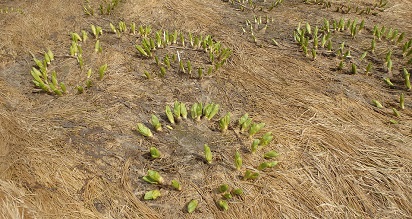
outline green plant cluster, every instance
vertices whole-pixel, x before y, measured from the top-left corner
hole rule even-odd
[[[118,6],[121,1],[122,0],[110,0],[112,1],[105,0],[105,1],[99,4],[97,9],[100,15],[108,15],[112,14],[113,10]],[[95,15],[95,10],[90,1],[91,0],[85,0],[83,4],[83,11],[85,15],[91,16]]]
[[[346,14],[354,13],[360,15],[377,15],[379,11],[380,12],[384,12],[384,7],[387,5],[388,1],[386,0],[382,0],[376,1],[374,5],[372,6],[368,5],[366,6],[362,5],[361,6],[359,2],[354,3],[349,1],[343,3],[341,2],[333,2],[325,0],[306,0],[302,1],[306,4],[313,5],[319,5],[323,8],[325,9],[336,8],[335,12]]]
[[[4,7],[6,8],[0,8],[0,14],[16,13],[23,14],[24,14],[23,10],[20,8],[8,7]]]
[[[323,54],[333,54],[339,62],[335,70],[342,71],[352,74],[358,74],[361,68],[365,75],[371,75],[373,68],[373,64],[383,64],[382,68],[387,76],[383,77],[383,81],[388,87],[393,89],[398,88],[400,89],[411,90],[410,79],[410,74],[407,66],[412,64],[412,39],[405,41],[406,35],[394,28],[380,27],[376,25],[369,30],[365,30],[365,21],[349,20],[340,19],[331,21],[324,19],[323,25],[319,27],[317,26],[313,27],[307,22],[303,28],[300,23],[294,33],[294,38],[304,54],[308,57],[311,50],[312,59],[315,60],[320,49]],[[339,43],[334,49],[332,39],[343,38],[338,36],[339,33],[348,34],[355,40],[357,35],[365,31],[363,38],[371,37],[372,39],[370,46],[360,53],[357,59],[351,53],[351,46],[343,42]],[[394,76],[394,67],[393,54],[396,54],[396,61],[402,66],[401,71],[397,76],[401,76],[400,82],[403,78],[403,84],[399,82],[395,83],[391,80]],[[399,102],[399,109],[404,109],[404,101],[403,94],[401,92]],[[377,100],[373,100],[371,104],[379,108],[384,108],[383,104]],[[397,109],[393,108],[394,115],[399,118],[400,114]],[[378,43],[383,45],[378,47]],[[346,66],[350,67],[346,71]],[[381,60],[379,63],[375,60]]]
[[[161,30],[151,34],[152,32],[150,26],[148,26],[139,28],[139,34],[141,38],[140,44],[136,44],[135,47],[139,55],[143,58],[153,58],[159,70],[158,75],[164,78],[168,71],[175,70],[190,77],[196,77],[200,79],[206,75],[210,75],[217,72],[226,62],[232,52],[229,48],[223,47],[221,43],[214,40],[210,35],[204,36],[200,35],[195,37],[191,32],[187,35],[177,30],[170,32],[167,30]],[[178,50],[172,54],[166,53],[164,57],[160,57],[157,55],[157,51],[172,47],[178,47],[182,49],[190,49],[190,50],[204,53],[208,58],[208,63],[197,66],[194,61],[184,57]],[[150,79],[152,76],[149,72],[145,71],[145,76]]]
[[[66,85],[62,82],[59,83],[57,79],[57,75],[56,71],[52,71],[50,76],[48,71],[48,67],[54,59],[54,55],[51,50],[48,50],[48,51],[44,53],[44,59],[42,60],[37,59],[33,54],[33,59],[36,64],[36,67],[32,67],[31,72],[31,74],[33,78],[33,82],[35,86],[41,89],[45,92],[51,94],[55,94],[59,96],[60,96],[67,92],[66,87]]]
[[[247,113],[242,116],[237,120],[233,120],[230,111],[218,119],[212,119],[219,114],[220,104],[210,103],[205,104],[200,102],[194,103],[188,108],[183,102],[175,101],[173,106],[166,105],[165,110],[165,115],[166,121],[163,121],[158,118],[164,118],[152,114],[151,118],[148,122],[152,125],[150,128],[142,123],[137,123],[136,130],[143,136],[150,139],[155,137],[153,131],[157,133],[162,132],[162,127],[165,126],[172,129],[188,118],[189,113],[194,122],[200,122],[200,120],[216,122],[221,132],[232,130],[237,133],[245,135],[251,142],[250,155],[254,154],[258,151],[263,149],[272,142],[274,137],[271,132],[267,132],[257,138],[254,137],[267,125],[262,122],[254,122]],[[279,163],[274,160],[279,154],[275,151],[266,151],[261,158],[263,161],[254,168],[250,169],[243,168],[243,161],[242,156],[247,156],[247,153],[242,155],[237,149],[233,157],[234,168],[238,171],[244,171],[242,179],[246,181],[249,180],[257,180],[262,172],[269,170]],[[222,210],[228,210],[229,206],[229,201],[235,196],[243,195],[243,192],[241,188],[233,189],[229,192],[229,187],[226,183],[217,188],[222,197],[216,201],[217,206]],[[143,180],[151,184],[165,185],[165,180],[158,171],[149,170],[147,175],[143,176]],[[216,161],[213,154],[218,152],[213,150],[206,142],[203,148],[204,163],[211,165]],[[152,159],[157,159],[162,157],[162,152],[157,148],[151,145],[149,152]],[[159,190],[151,190],[146,193],[144,199],[149,200],[155,199],[161,195]],[[187,210],[190,213],[194,212],[200,201],[194,199],[188,203]],[[166,184],[170,184],[170,188],[178,191],[182,190],[182,185],[174,179]]]
[[[277,7],[283,3],[283,0],[266,1],[254,0],[228,0],[229,3],[238,10],[243,11],[247,10],[256,11],[263,11],[268,12],[272,11],[275,7]]]

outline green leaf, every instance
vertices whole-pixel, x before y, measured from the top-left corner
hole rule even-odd
[[[159,190],[151,190],[153,191],[146,192],[144,196],[144,200],[154,200],[161,196],[161,194]]]
[[[137,45],[135,45],[135,47],[140,53],[142,55],[145,57],[149,57],[149,56],[146,52],[142,47],[143,46]]]
[[[226,184],[221,184],[223,185],[220,185],[218,190],[219,190],[220,193],[222,193],[226,192],[229,188],[230,187]]]
[[[149,128],[148,128],[143,124],[142,123],[138,123],[137,125],[137,129],[139,133],[146,137],[153,137],[153,135]]]
[[[258,123],[260,124],[255,123],[253,124],[252,124],[249,130],[249,137],[251,137],[261,130],[265,125],[265,123]]]
[[[219,200],[218,203],[219,207],[223,210],[225,211],[228,210],[229,207],[227,201],[223,200]]]
[[[248,119],[248,113],[245,113],[239,120],[239,126],[242,126]]]
[[[376,100],[372,100],[372,103],[378,108],[383,108],[382,104],[378,101]]]
[[[180,109],[181,116],[184,118],[182,119],[187,119],[187,109],[184,103],[180,103],[180,107],[179,105]]]
[[[234,195],[242,195],[243,194],[243,190],[241,189],[234,189],[234,191],[233,189],[231,193]]]
[[[222,195],[222,197],[228,200],[233,198],[231,194],[230,193],[226,193]]]
[[[99,71],[99,79],[102,80],[105,73],[107,69],[108,65],[107,64],[103,64],[105,65],[100,66]]]
[[[226,132],[228,128],[230,121],[230,113],[228,112],[224,117],[219,120],[219,125],[220,129],[222,132]]]
[[[179,191],[183,190],[182,189],[180,183],[176,180],[172,180],[171,183],[172,187]]]
[[[256,152],[260,143],[260,140],[258,139],[254,139],[251,145],[251,152],[254,153]]]
[[[167,117],[170,122],[170,123],[175,124],[174,117],[172,112],[169,106],[167,104],[166,107],[165,112],[167,116]]]
[[[198,200],[192,200],[188,203],[187,208],[188,213],[191,213],[195,211],[198,205]]]
[[[270,151],[266,153],[265,152],[264,157],[265,159],[269,159],[274,158],[280,155],[275,151]]]
[[[268,132],[264,134],[260,140],[260,144],[261,146],[265,146],[269,144],[272,140],[273,139],[272,132]]]
[[[246,170],[245,174],[243,178],[243,180],[254,180],[258,178],[259,174],[260,173],[249,171],[251,170]]]
[[[151,147],[150,149],[150,153],[152,158],[159,158],[161,157],[161,153],[159,151],[156,147]]]
[[[209,146],[206,144],[204,146],[204,152],[206,161],[210,164],[211,162],[212,164],[212,153]]]
[[[175,100],[174,105],[173,112],[176,119],[179,120],[181,119],[181,113],[180,102],[176,101]]]
[[[240,170],[242,166],[242,158],[239,152],[237,151],[236,150],[235,157],[235,165],[237,170]]]
[[[144,180],[148,182],[154,184],[158,184],[156,183],[162,184],[164,181],[163,177],[156,171],[150,170],[148,170],[147,175],[143,177]]]
[[[162,127],[161,123],[160,123],[158,118],[153,114],[152,113],[151,119],[151,123],[153,126],[156,132],[157,131],[162,131]]]
[[[259,170],[263,170],[267,168],[271,168],[277,165],[279,163],[276,161],[272,161],[274,162],[263,162],[259,165],[257,169]]]

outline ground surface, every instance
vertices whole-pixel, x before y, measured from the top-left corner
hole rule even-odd
[[[286,0],[270,10],[273,1],[257,1],[254,5],[214,0],[122,1],[108,14],[99,14],[99,5],[105,1],[24,1],[2,0],[0,7],[0,217],[5,218],[302,218],[411,218],[412,212],[412,93],[405,88],[402,68],[412,71],[412,65],[406,63],[412,56],[402,56],[402,47],[412,36],[411,14],[412,2],[408,0],[391,0],[381,8],[373,9],[371,14],[359,14],[379,1],[331,1],[331,7],[295,0]],[[216,72],[201,79],[178,72],[178,66],[175,62],[163,78],[159,74],[159,69],[152,58],[143,58],[134,47],[144,38],[138,34],[121,33],[119,37],[110,30],[110,23],[117,25],[121,21],[142,25],[150,25],[153,33],[158,30],[179,31],[186,37],[186,46],[179,43],[155,51],[159,57],[178,53],[183,60],[191,60],[194,66],[210,66],[206,52],[192,49],[187,40],[188,34],[210,36],[234,52],[225,64]],[[303,30],[307,21],[312,29],[323,26],[324,20],[340,20],[365,20],[365,28],[353,39],[348,31],[332,31],[333,53],[319,47],[316,60],[312,60],[311,50],[306,57],[292,35],[300,22]],[[30,70],[35,64],[31,54],[40,59],[49,48],[54,52],[55,58],[48,71],[56,70],[59,80],[66,84],[68,92],[62,96],[44,93],[34,86]],[[177,99],[190,107],[196,102],[220,104],[220,113],[210,121],[195,122],[190,118],[174,125],[172,130],[165,128],[168,123],[164,111],[166,105],[172,106]],[[239,132],[237,121],[246,112],[254,121],[267,123],[257,137],[270,130],[275,138],[271,143],[254,154],[250,153],[251,139]],[[362,62],[359,58],[371,46],[373,26],[397,29],[406,36],[398,44],[384,37]],[[263,161],[262,154],[275,149],[279,154],[277,167],[261,172],[257,181],[241,180],[246,169],[253,170]],[[70,56],[71,33],[86,30],[90,39],[82,43],[84,66],[81,70],[75,57]],[[164,127],[164,132],[154,133],[154,139],[143,138],[136,130],[135,125],[140,121],[148,126],[151,114],[158,115]],[[165,185],[150,185],[142,180],[148,169],[156,170],[169,182],[174,178],[182,183],[183,191],[176,191]],[[243,195],[229,200],[229,210],[223,211],[215,204],[221,198],[216,189],[224,183],[244,191]],[[343,41],[350,54],[342,71],[336,68],[341,59],[335,53]],[[92,35],[90,25],[102,26],[103,34],[99,40],[102,47],[102,53],[94,53],[96,39]],[[232,121],[228,131],[221,135],[217,121],[228,112],[232,112]],[[75,86],[85,83],[88,68],[93,69],[93,86],[78,95]],[[212,165],[203,161],[203,144],[210,144],[214,158]],[[144,192],[158,188],[163,195],[156,200],[143,201]],[[239,172],[234,168],[233,155],[237,149],[242,155],[244,164]],[[152,160],[148,154],[150,146],[156,146],[163,154],[161,159]],[[200,201],[195,213],[188,214],[185,206],[192,198]],[[385,55],[392,50],[393,69],[391,74],[385,66]],[[102,80],[97,79],[98,67],[108,63],[108,69]],[[399,108],[399,95],[405,94],[405,110]],[[373,70],[366,76],[365,69],[369,61],[374,64]],[[392,89],[382,80],[388,76],[395,85]],[[94,9],[94,16],[85,15],[84,7]],[[350,74],[352,62],[359,68],[356,74]],[[375,107],[371,100],[379,100],[384,108]],[[263,18],[263,24],[255,25],[255,16]],[[399,110],[400,117],[395,117],[391,108]],[[148,71],[153,77],[146,79],[143,72]],[[251,24],[256,41],[251,36]]]

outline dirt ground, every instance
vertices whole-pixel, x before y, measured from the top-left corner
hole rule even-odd
[[[404,85],[403,67],[412,72],[411,56],[402,55],[402,45],[412,38],[412,0],[388,0],[387,5],[373,7],[383,2],[371,0],[340,1],[286,0],[275,5],[276,1],[245,1],[173,0],[167,1],[145,0],[122,0],[107,14],[107,5],[116,1],[40,1],[0,0],[0,218],[412,218],[412,94]],[[116,25],[125,20],[129,32],[132,21],[138,26],[151,26],[153,38],[156,31],[180,32],[186,39],[186,46],[180,42],[154,51],[160,57],[179,53],[179,58],[191,61],[195,67],[210,66],[209,55],[200,49],[192,49],[187,35],[210,36],[223,47],[231,49],[232,54],[220,69],[201,79],[180,72],[175,62],[163,78],[153,58],[143,58],[134,47],[145,38],[137,33],[112,34],[110,23]],[[316,60],[312,59],[311,50],[306,57],[294,39],[294,33],[300,22],[302,30],[308,22],[313,30],[324,25],[324,20],[338,20],[365,20],[365,29],[353,38],[348,31],[332,31],[333,52],[319,47]],[[55,59],[48,68],[49,72],[56,71],[58,79],[66,84],[68,92],[60,96],[43,92],[33,84],[30,70],[36,66],[32,55],[41,60],[48,49],[53,51]],[[194,121],[190,117],[173,125],[168,122],[164,111],[167,104],[171,107],[176,100],[185,103],[188,109],[196,102],[220,104],[220,112],[211,120]],[[250,152],[251,139],[239,131],[237,121],[246,112],[256,122],[263,122],[267,125],[255,137],[271,132],[274,137],[271,143],[254,154]],[[365,60],[358,58],[372,45],[374,25],[398,31],[406,36],[398,43],[385,37],[377,42],[376,51],[369,53]],[[71,32],[81,33],[84,29],[90,39],[81,43],[85,65],[81,69],[75,56],[70,56]],[[136,123],[141,122],[151,127],[149,121],[152,114],[157,115],[163,125],[163,132],[154,132],[153,139],[145,138],[136,131]],[[243,194],[228,200],[229,210],[223,211],[217,204],[221,197],[217,189],[222,184],[243,189]],[[278,151],[278,166],[259,172],[256,167],[265,160],[261,155],[272,150]],[[142,178],[150,170],[157,170],[167,182],[162,185],[147,184]],[[343,41],[352,55],[345,60],[344,70],[338,70],[339,55],[334,54]],[[94,51],[96,39],[92,36],[91,25],[101,26],[104,33],[98,38],[103,50],[99,54]],[[227,133],[220,133],[218,122],[227,112],[231,112],[231,122]],[[79,95],[75,86],[86,84],[88,69],[92,69],[92,86]],[[213,161],[210,165],[204,161],[203,144],[208,144],[212,149]],[[143,200],[144,193],[155,189],[161,190],[161,197],[155,200]],[[242,154],[243,165],[239,171],[235,169],[233,156],[237,150]],[[242,180],[246,169],[261,173],[256,180]],[[162,153],[161,159],[150,159],[150,146],[156,146]],[[200,201],[197,209],[191,214],[187,213],[187,204],[193,199]],[[393,70],[386,68],[385,55],[392,50]],[[168,185],[173,178],[182,184],[182,191],[175,191]],[[108,69],[102,80],[98,80],[98,67],[107,63]],[[405,96],[405,110],[398,107],[401,93]],[[365,68],[369,61],[375,67],[366,75]],[[351,63],[358,67],[357,74],[351,74]],[[371,100],[378,100],[384,108],[375,107]],[[389,76],[394,85],[389,87],[384,81]],[[86,15],[84,8],[93,9],[94,15]],[[143,75],[146,70],[153,77],[148,79]],[[371,7],[371,13],[359,13]],[[392,107],[401,115],[395,117]],[[103,15],[99,11],[99,5],[103,5]]]

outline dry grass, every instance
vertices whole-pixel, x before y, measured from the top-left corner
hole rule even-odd
[[[391,125],[388,120],[393,119],[390,108],[396,106],[399,91],[386,88],[379,77],[341,74],[324,67],[328,58],[313,62],[303,56],[291,38],[291,34],[299,21],[321,22],[322,16],[339,19],[342,15],[294,1],[286,2],[272,14],[277,20],[275,27],[279,32],[280,47],[266,46],[258,47],[241,35],[241,25],[254,14],[250,11],[240,12],[222,1],[145,1],[125,1],[109,16],[86,17],[82,13],[82,1],[21,3],[7,2],[1,4],[23,8],[24,16],[12,14],[0,18],[0,153],[0,218],[243,218],[247,217],[262,218],[409,218],[412,213],[412,109],[410,92],[406,92],[406,107],[397,125]],[[152,80],[142,78],[143,70],[156,70],[151,61],[139,59],[133,46],[136,37],[123,36],[119,39],[106,32],[101,39],[104,53],[96,55],[89,51],[94,45],[92,40],[84,46],[87,57],[86,67],[95,69],[106,62],[110,65],[107,76],[84,94],[76,95],[73,87],[84,78],[84,72],[80,71],[75,60],[65,57],[70,45],[68,33],[89,28],[90,24],[100,25],[109,31],[109,22],[116,23],[122,18],[128,23],[149,24],[155,29],[177,29],[198,34],[209,34],[234,50],[234,55],[218,75],[200,81],[170,72],[165,79],[157,77]],[[237,136],[232,129],[224,136],[212,131],[217,126],[213,123],[195,124],[190,121],[181,128],[186,135],[178,136],[180,129],[155,134],[155,141],[145,140],[132,129],[138,121],[146,122],[152,113],[162,116],[165,104],[171,105],[175,99],[190,104],[199,101],[220,103],[223,110],[219,116],[230,110],[236,119],[247,111],[257,121],[266,121],[265,131],[272,131],[276,140],[264,150],[275,150],[280,153],[279,164],[273,171],[265,172],[256,182],[246,182],[239,180],[240,173],[233,170],[232,158],[235,148],[245,149],[250,143],[248,139]],[[53,64],[60,78],[68,84],[70,93],[60,98],[33,92],[29,71],[32,63],[28,50],[39,56],[47,48],[51,48],[58,58]],[[146,190],[157,188],[142,182],[141,177],[151,168],[160,169],[167,180],[177,178],[182,182],[183,192],[176,192],[162,187],[163,198],[145,203],[141,198]],[[412,28],[405,18],[410,1],[392,1],[388,7],[390,11],[367,17],[370,24],[377,23],[395,26],[412,38]],[[215,203],[219,196],[214,190],[223,183],[242,188],[246,195],[231,202],[228,212],[219,211]],[[215,145],[217,163],[209,166],[201,162],[196,147],[209,140]],[[154,144],[167,154],[167,159],[152,162],[147,157],[147,148]],[[184,212],[185,205],[193,198],[200,199],[199,210],[190,215]],[[255,167],[263,158],[246,154],[242,155],[246,167]],[[380,99],[387,108],[378,111],[370,103],[371,99]],[[182,152],[175,157],[174,150]]]

